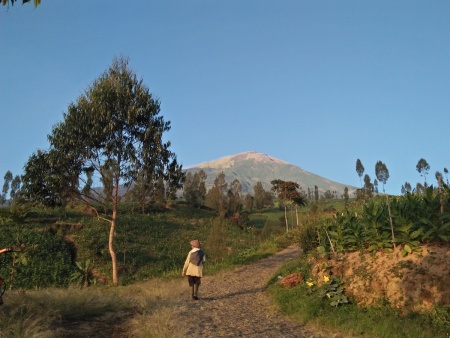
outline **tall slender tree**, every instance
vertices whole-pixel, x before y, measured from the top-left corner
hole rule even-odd
[[[109,223],[109,237],[108,244],[112,265],[112,284],[118,285],[118,265],[114,243],[114,238],[117,231],[118,205],[122,198],[127,195],[136,180],[141,179],[144,186],[143,194],[153,190],[156,182],[161,178],[167,178],[169,167],[177,158],[170,150],[170,141],[163,142],[163,134],[170,129],[170,123],[160,115],[160,103],[143,83],[129,67],[128,58],[115,58],[111,66],[73,103],[69,105],[68,110],[64,115],[64,120],[53,127],[52,133],[48,136],[51,148],[44,158],[48,161],[47,165],[60,182],[59,187],[64,187],[72,197],[88,205],[98,217]],[[89,196],[81,192],[88,180],[87,172],[92,172],[95,183],[103,183],[103,193],[91,188]],[[30,158],[28,168],[32,167],[34,159]],[[25,185],[29,187],[33,184],[29,180]],[[118,193],[122,187],[125,191]],[[180,165],[176,170],[182,170]]]
[[[229,194],[229,204],[228,209],[231,214],[235,214],[240,212],[243,206],[242,190],[242,186],[239,180],[235,179],[234,179],[230,186],[228,196]]]
[[[220,214],[226,212],[228,205],[227,193],[227,189],[228,185],[226,181],[224,172],[220,172],[215,179],[213,185],[207,193],[206,198],[206,205],[217,211]]]
[[[253,196],[249,193],[248,192],[245,196],[244,201],[245,209],[249,212],[251,212],[253,208]]]
[[[344,190],[344,199],[345,207],[347,207],[349,202],[349,191],[348,187],[345,187]]]
[[[271,188],[271,192],[277,197],[279,197],[282,187],[285,182],[285,181],[280,179],[276,179],[271,181],[272,186]],[[283,199],[279,199],[279,203],[278,205],[280,210],[282,210],[284,206],[283,205]]]
[[[361,189],[362,187],[362,177],[364,173],[365,169],[360,159],[357,159],[356,164],[356,171],[360,179]]]
[[[255,186],[254,187],[254,194],[253,205],[256,209],[260,211],[262,210],[264,206],[265,194],[266,192],[264,188],[263,187],[261,182],[257,182]]]
[[[293,208],[291,207],[295,206],[297,224],[298,226],[298,218],[297,207],[300,206],[306,205],[307,199],[299,190],[299,184],[295,182],[290,181],[286,182],[281,180],[275,180],[271,182],[273,186],[272,191],[277,191],[279,201],[283,203],[285,216],[286,231],[289,232],[289,224],[287,214],[287,207],[290,206],[292,212]]]
[[[371,179],[369,175],[367,173],[364,177],[364,187],[365,195],[369,197],[373,196],[372,195],[373,188],[373,184],[371,183]]]
[[[423,158],[421,158],[418,162],[416,166],[416,170],[418,171],[420,175],[424,177],[424,187],[426,190],[427,186],[426,175],[427,175],[429,170],[430,170],[430,166],[427,161]]]
[[[375,179],[374,178],[373,185],[374,192],[378,195],[378,181],[379,180]]]
[[[425,188],[424,185],[423,185],[419,182],[416,183],[415,192],[418,194],[423,194],[425,192]]]
[[[2,189],[2,193],[0,196],[0,204],[4,204],[6,201],[8,192],[9,192],[11,181],[13,180],[13,176],[12,172],[8,170],[5,174],[4,177],[4,183]]]
[[[443,178],[442,173],[441,173],[438,171],[436,171],[435,176],[438,183],[438,190],[440,198],[440,213],[443,214],[444,212],[444,208],[445,204],[444,200],[445,198],[443,192]]]
[[[17,197],[16,196],[20,189],[21,183],[21,179],[19,175],[16,175],[12,181],[11,182],[10,196],[11,200],[13,200]]]
[[[382,182],[383,193],[384,193],[386,197],[388,210],[390,225],[391,226],[392,240],[394,248],[395,248],[395,237],[394,232],[393,221],[390,207],[390,203],[388,194],[385,194],[385,188],[384,188],[386,183],[389,178],[389,172],[386,165],[381,161],[376,162],[375,170],[377,179],[381,182]]]
[[[404,184],[405,190],[406,192],[410,193],[412,190],[411,184],[409,182],[405,182],[405,186]]]
[[[199,207],[205,203],[206,191],[205,181],[207,176],[203,170],[198,171],[193,174],[189,171],[186,175],[183,186],[183,195],[185,199],[188,204],[194,207]]]
[[[167,183],[166,195],[167,199],[172,200],[177,199],[177,192],[182,188],[185,176],[185,172],[182,169],[182,165],[178,163],[175,157],[172,162],[169,164],[165,180]]]

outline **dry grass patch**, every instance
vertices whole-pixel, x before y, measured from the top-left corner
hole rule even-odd
[[[183,337],[183,331],[176,327],[175,309],[180,304],[180,295],[187,290],[186,280],[180,278],[171,280],[154,280],[122,287],[93,287],[85,289],[78,289],[74,288],[37,290],[24,292],[8,291],[4,297],[5,304],[0,307],[0,337],[28,337],[35,338],[46,337],[80,337],[82,333],[91,334],[108,331],[115,332],[119,330],[134,337]]]
[[[151,313],[143,314],[135,316],[129,321],[127,330],[131,337],[142,338],[182,338],[187,336],[186,330],[178,325],[176,316],[174,314],[174,309],[170,307],[164,307],[156,310]]]

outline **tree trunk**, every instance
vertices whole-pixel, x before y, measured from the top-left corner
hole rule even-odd
[[[389,198],[387,194],[386,193],[387,204],[389,217],[391,229],[392,235],[392,240],[394,248],[395,250],[396,246],[395,242],[394,229],[393,224],[391,211],[390,206]],[[384,188],[383,191],[384,193]]]
[[[117,217],[118,199],[118,188],[119,180],[117,175],[115,181],[113,192],[113,207],[112,218],[110,227],[109,240],[109,251],[111,256],[112,268],[112,277],[113,285],[118,285],[118,280],[117,261],[117,257],[115,252],[113,243],[114,243],[115,230]]]
[[[291,229],[295,228],[294,227],[294,221],[293,212],[294,214],[293,206],[291,203],[290,205],[291,221]]]
[[[287,207],[285,202],[284,204],[285,218],[286,228],[286,232],[290,231],[289,230],[289,227],[287,215]]]
[[[442,176],[439,175],[438,178],[438,190],[440,198],[440,213],[443,214],[444,212],[444,200],[443,189]],[[442,222],[443,224],[443,221]]]
[[[113,213],[113,219],[111,222],[109,237],[109,251],[111,256],[112,268],[112,275],[113,285],[117,285],[118,283],[117,261],[117,259],[113,244],[114,240],[114,236],[116,223],[116,210],[114,210]]]

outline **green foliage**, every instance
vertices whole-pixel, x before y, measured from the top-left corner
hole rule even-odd
[[[222,260],[226,257],[227,253],[227,240],[226,235],[225,220],[223,212],[219,217],[214,220],[211,228],[207,240],[206,248],[209,255],[213,260]]]
[[[147,214],[132,214],[125,204],[120,207],[120,222],[116,232],[115,248],[117,255],[120,284],[124,285],[138,281],[158,277],[177,276],[190,248],[189,241],[196,237],[203,243],[206,252],[208,273],[258,259],[293,242],[295,238],[283,234],[275,220],[279,212],[270,209],[267,214],[248,214],[250,226],[241,229],[225,219],[219,222],[216,213],[203,209],[193,208],[183,203],[175,203],[171,209]],[[73,284],[84,286],[91,283],[110,283],[111,263],[108,246],[109,225],[105,222],[77,211],[78,206],[74,205],[75,209],[32,209],[12,215],[12,209],[2,208],[0,216],[4,223],[0,228],[0,247],[13,246],[23,251],[0,255],[0,273],[8,283],[11,275],[14,277],[13,288],[39,288],[52,286],[63,287]],[[262,237],[261,230],[266,219],[271,219],[274,223]]]
[[[341,336],[373,337],[394,337],[398,338],[419,337],[426,338],[447,337],[450,324],[450,307],[437,307],[427,313],[410,313],[403,315],[397,310],[382,302],[376,305],[368,307],[361,307],[351,302],[345,297],[341,282],[332,277],[319,288],[317,281],[312,280],[309,274],[311,264],[307,255],[303,255],[299,259],[289,262],[279,269],[271,280],[268,291],[283,313],[296,319],[304,325],[312,324],[333,331],[339,331]],[[305,283],[292,288],[280,287],[277,276],[284,276],[299,271],[304,277]],[[343,303],[346,306],[338,306]]]
[[[349,302],[347,297],[344,293],[344,291],[343,282],[338,280],[334,278],[332,278],[323,285],[322,296],[323,297],[328,299],[329,301],[331,306],[337,307],[337,306],[342,304],[346,304]]]
[[[186,174],[183,186],[183,195],[185,199],[188,204],[194,207],[199,207],[205,203],[206,191],[205,181],[207,177],[206,173],[202,170],[193,174],[190,171]]]
[[[238,265],[249,264],[249,263],[257,261],[270,255],[274,253],[274,251],[262,251],[258,248],[257,247],[253,247],[246,250],[241,251],[238,255],[234,255],[231,260],[231,261],[234,265]]]
[[[254,208],[260,211],[263,209],[264,205],[264,199],[265,191],[263,187],[261,182],[257,182],[255,186],[254,187],[254,195],[253,204]]]
[[[304,231],[300,233],[299,240],[309,251],[311,245],[308,239],[312,239],[314,231],[317,233],[319,245],[323,247],[329,252],[336,252],[360,250],[378,251],[376,250],[391,251],[394,243],[402,247],[402,254],[406,255],[416,251],[418,245],[428,243],[448,243],[450,239],[450,218],[449,187],[440,190],[430,187],[425,190],[424,194],[413,194],[407,193],[403,196],[390,198],[376,197],[370,199],[361,205],[354,205],[342,212],[337,212],[333,215],[323,216],[314,222],[315,229],[309,229],[305,227]],[[390,214],[392,218],[392,223],[395,241],[392,240],[392,230],[390,222]],[[311,235],[305,237],[307,233]]]
[[[50,231],[44,231],[31,228],[23,228],[11,226],[2,226],[0,230],[3,234],[0,238],[0,247],[10,246],[14,245],[15,249],[21,251],[2,255],[4,256],[0,265],[0,274],[7,280],[13,279],[11,283],[14,288],[24,288],[47,287],[54,286],[63,287],[68,285],[67,276],[70,276],[73,271],[73,267],[71,261],[71,254],[69,245],[62,238],[53,235]]]
[[[323,277],[323,284],[317,288],[321,297],[328,301],[331,306],[336,307],[340,305],[349,303],[348,299],[344,292],[344,288],[343,283],[340,279],[333,276],[332,277],[331,266],[324,264],[323,268],[325,273]],[[309,294],[312,294],[316,289],[316,282],[310,279],[306,283],[306,285],[309,289]]]
[[[277,227],[277,222],[274,220],[267,218],[264,224],[264,226],[261,232],[261,239],[264,240],[268,239],[274,232],[274,228],[275,230]]]
[[[360,159],[357,159],[356,164],[356,171],[361,180],[362,177],[365,169]],[[362,183],[361,181],[361,185],[362,187]]]
[[[376,176],[378,180],[379,181],[383,183],[383,193],[384,191],[384,186],[389,178],[389,172],[385,164],[381,161],[377,161],[375,168]]]
[[[108,238],[112,264],[112,276],[114,285],[118,282],[114,241],[119,201],[125,196],[143,208],[149,202],[162,202],[166,183],[168,188],[167,197],[173,198],[184,177],[182,166],[178,164],[174,153],[170,151],[170,141],[163,142],[163,134],[170,129],[170,123],[160,116],[160,103],[131,69],[126,58],[115,58],[108,70],[101,74],[77,100],[69,105],[63,121],[53,126],[52,132],[48,137],[51,149],[47,152],[40,151],[30,157],[25,167],[24,184],[21,193],[22,199],[28,202],[52,207],[63,205],[69,201],[77,200],[87,205],[110,224],[111,234]],[[98,177],[97,187],[93,187],[92,177]],[[97,188],[99,181],[102,185],[101,189]],[[119,194],[120,189],[126,190]]]
[[[307,218],[303,220],[302,225],[298,231],[298,239],[300,247],[306,252],[313,250],[319,246],[317,229],[314,220],[317,218]]]
[[[227,190],[228,184],[225,179],[225,174],[222,172],[215,178],[213,187],[210,188],[206,195],[205,202],[207,206],[215,210],[220,214],[226,212],[228,209],[228,201]]]
[[[238,226],[242,229],[244,229],[249,226],[250,222],[250,216],[249,212],[244,210],[245,211],[243,211],[239,213],[238,222],[237,221]]]
[[[85,263],[76,262],[76,271],[71,275],[70,280],[72,283],[80,285],[80,287],[86,287],[90,285],[91,283],[95,282],[95,277],[93,277],[93,272],[92,270],[93,266],[90,260],[89,259],[84,262]]]
[[[404,245],[401,253],[404,257],[405,256],[412,253],[412,252],[420,243],[418,239],[421,234],[424,230],[424,228],[420,228],[414,231],[410,231],[414,224],[411,223],[396,227],[396,242]]]

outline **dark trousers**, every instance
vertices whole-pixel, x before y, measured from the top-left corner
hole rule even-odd
[[[201,283],[201,277],[193,276],[188,275],[188,280],[189,286],[200,285]]]

